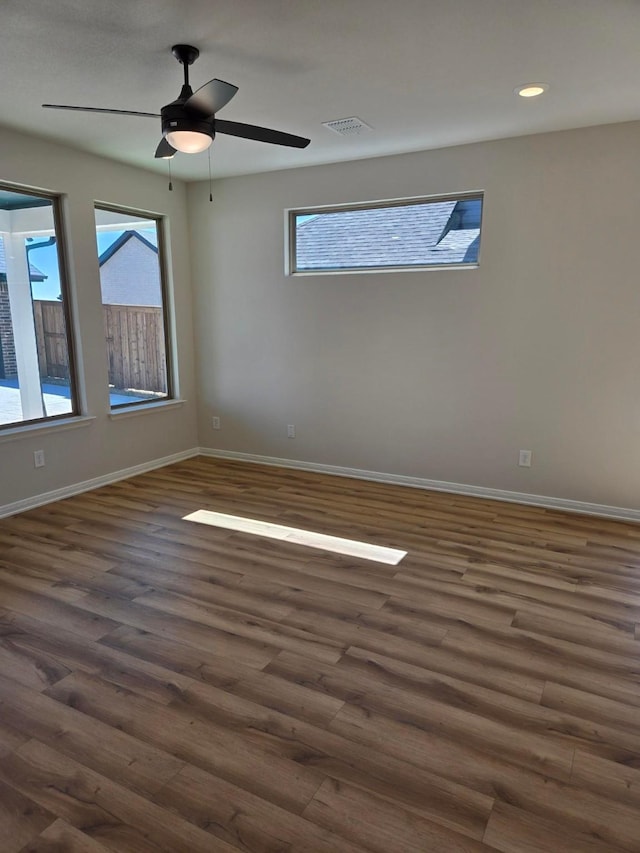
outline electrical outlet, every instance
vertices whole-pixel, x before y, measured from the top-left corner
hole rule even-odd
[[[518,465],[521,467],[531,467],[532,463],[532,451],[528,450],[520,450],[519,455],[519,460]]]
[[[46,463],[45,462],[45,457],[44,450],[38,450],[34,452],[34,467],[37,468],[44,467]]]
[[[220,430],[221,428],[221,421],[219,416],[213,416],[212,419],[212,428],[215,430]]]
[[[287,437],[292,439],[295,438],[296,433],[295,429],[295,425],[291,424],[290,424],[288,425],[287,426]]]

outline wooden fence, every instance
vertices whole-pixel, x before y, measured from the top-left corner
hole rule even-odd
[[[117,389],[131,389],[166,393],[167,383],[162,309],[155,307],[115,305],[103,305],[109,369],[109,383]],[[33,302],[40,371],[42,377],[69,379],[69,360],[66,342],[64,313],[62,302],[37,300]]]
[[[69,358],[65,330],[65,321],[62,302],[57,301],[33,301],[38,358],[41,377],[65,379],[69,379]]]
[[[109,365],[109,382],[118,389],[132,389],[148,391],[167,392],[165,349],[162,309],[157,307],[110,305],[104,305],[106,335]]]

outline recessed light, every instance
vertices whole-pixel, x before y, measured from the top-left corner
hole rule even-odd
[[[526,98],[532,98],[537,97],[549,90],[549,84],[545,83],[529,83],[516,87],[514,92],[521,97]]]

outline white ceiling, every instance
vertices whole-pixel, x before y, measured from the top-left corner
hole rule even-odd
[[[166,173],[167,164],[152,157],[160,135],[160,120],[42,110],[42,101],[156,112],[179,94],[183,71],[169,51],[173,42],[193,43],[202,53],[190,72],[194,89],[215,76],[240,86],[238,94],[220,114],[221,118],[258,124],[312,138],[311,145],[303,151],[218,135],[211,150],[213,176],[233,175],[389,154],[468,142],[640,118],[640,2],[636,0],[54,0],[4,0],[0,5],[1,123],[138,166]],[[172,165],[174,175],[191,181],[207,178],[207,154],[175,156]],[[367,135],[341,137],[322,127],[322,122],[356,115],[375,129]],[[512,94],[516,84],[542,80],[552,87],[542,98],[526,101]]]

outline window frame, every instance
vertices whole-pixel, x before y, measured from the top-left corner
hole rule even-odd
[[[162,214],[94,200],[94,216],[96,210],[119,214],[123,214],[155,222],[158,242],[158,258],[164,340],[167,393],[162,398],[135,399],[129,402],[112,405],[109,399],[109,411],[112,416],[131,410],[139,410],[146,406],[161,407],[165,404],[174,404],[177,400],[174,363],[173,332],[169,283],[166,225],[167,217]],[[104,338],[106,355],[106,328]],[[96,229],[96,250],[98,250]],[[104,305],[101,292],[101,305]],[[97,259],[101,253],[97,251]],[[109,382],[106,389],[109,390]]]
[[[332,275],[351,274],[413,272],[439,270],[477,269],[480,265],[481,239],[484,215],[484,204],[485,196],[484,189],[454,193],[367,201],[358,203],[348,203],[285,209],[285,275],[290,276]],[[417,264],[351,267],[330,267],[315,269],[297,269],[296,258],[296,217],[326,213],[347,212],[361,210],[376,210],[411,206],[419,204],[436,204],[442,202],[470,201],[479,199],[481,203],[479,232],[480,238],[477,260],[469,263],[460,262],[452,263]]]
[[[63,413],[0,424],[0,435],[9,432],[18,432],[32,427],[54,426],[58,423],[82,417],[82,408],[78,375],[78,367],[76,337],[76,329],[71,304],[72,298],[68,258],[67,233],[63,210],[65,196],[63,194],[23,185],[0,181],[0,190],[47,200],[51,203],[52,214],[56,244],[56,252],[62,309],[65,326],[65,335],[69,368],[69,383],[71,410]],[[33,309],[33,294],[30,295]]]

